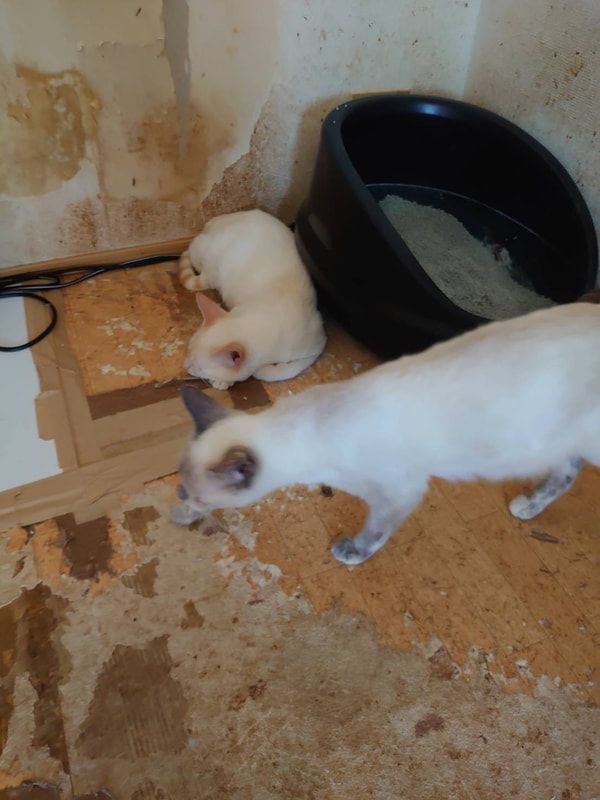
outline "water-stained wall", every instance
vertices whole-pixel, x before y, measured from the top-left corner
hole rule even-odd
[[[333,0],[115,0],[83,4],[77,0],[0,0],[0,239],[0,266],[192,234],[214,213],[258,205],[291,220],[307,188],[322,117],[334,105],[364,91],[410,89],[469,99],[509,116],[546,143],[577,179],[598,221],[600,217],[600,150],[597,133],[600,120],[600,56],[596,43],[600,20],[598,0],[575,0],[567,5],[547,0]]]
[[[192,230],[199,223],[200,203],[227,167],[246,151],[255,122],[266,98],[275,58],[276,32],[275,0],[262,0],[261,24],[257,24],[245,0],[187,4],[186,0],[108,0],[100,4],[82,4],[72,0],[25,0],[1,5],[2,79],[7,88],[5,113],[0,114],[0,142],[3,154],[0,167],[2,262],[7,263],[177,236]]]
[[[0,264],[11,264],[98,249],[171,238],[195,232],[208,214],[257,204],[291,218],[304,191],[310,173],[320,120],[328,108],[358,92],[382,89],[425,89],[451,95],[461,94],[480,0],[330,0],[112,0],[83,4],[75,0],[0,0],[0,130]]]

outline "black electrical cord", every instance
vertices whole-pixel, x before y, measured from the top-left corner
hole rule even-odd
[[[51,319],[47,327],[39,334],[30,340],[22,344],[13,346],[0,346],[0,352],[18,352],[32,347],[47,337],[56,325],[58,317],[57,311],[53,303],[48,299],[35,293],[67,288],[76,285],[93,277],[112,271],[136,268],[179,259],[179,255],[157,255],[106,265],[91,265],[87,267],[68,267],[50,272],[42,270],[25,272],[9,276],[0,276],[0,299],[15,297],[31,298],[49,307]],[[63,282],[63,276],[76,275],[79,276]]]
[[[49,307],[51,316],[50,324],[39,334],[29,341],[21,345],[9,346],[4,346],[0,345],[0,352],[16,352],[28,349],[41,341],[55,328],[58,316],[55,306],[47,299],[41,296],[25,290],[19,290],[14,292],[8,291],[0,291],[0,299],[7,297],[24,297],[33,299]]]

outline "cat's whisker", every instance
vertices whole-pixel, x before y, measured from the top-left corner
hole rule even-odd
[[[190,384],[199,383],[205,386],[209,386],[211,384],[206,379],[188,376],[178,376],[176,377],[167,379],[163,381],[156,382],[153,384],[154,388],[162,388],[166,386],[179,383],[183,383]]]

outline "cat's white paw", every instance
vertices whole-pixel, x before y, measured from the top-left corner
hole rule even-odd
[[[202,518],[205,515],[185,502],[172,507],[170,514],[170,518],[173,523],[180,525],[189,525]]]
[[[226,390],[232,386],[234,382],[213,381],[209,381],[212,387],[217,390]]]
[[[348,565],[355,565],[363,563],[369,556],[358,549],[355,544],[353,539],[349,538],[344,538],[333,545],[331,552],[338,562]]]
[[[528,520],[536,516],[537,511],[531,503],[530,498],[525,495],[518,495],[509,504],[509,509],[512,515],[522,520]]]

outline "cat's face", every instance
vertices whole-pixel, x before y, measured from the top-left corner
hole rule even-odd
[[[234,383],[248,377],[246,366],[246,351],[244,345],[228,336],[226,322],[229,313],[201,292],[195,297],[203,316],[202,325],[190,340],[184,367],[190,375],[206,380],[216,389],[226,389]]]
[[[191,338],[184,366],[187,372],[192,376],[204,379],[217,389],[226,389],[236,382],[247,378],[242,369],[245,359],[245,348],[239,343],[235,342],[219,343],[220,336],[218,328],[206,331],[203,326]]]
[[[185,386],[182,390],[182,398],[195,423],[195,435],[186,448],[180,466],[181,485],[179,490],[180,498],[202,514],[212,509],[242,506],[255,501],[264,494],[261,484],[261,466],[258,454],[247,444],[248,432],[252,428],[251,415],[230,412],[192,386]]]

